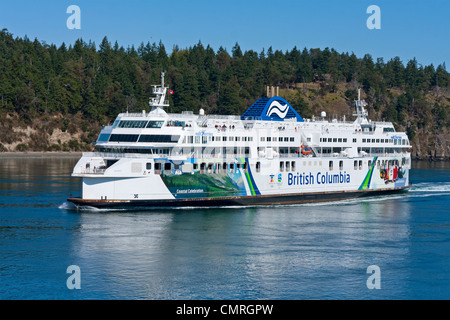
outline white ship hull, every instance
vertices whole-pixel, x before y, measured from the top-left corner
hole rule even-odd
[[[324,111],[319,119],[303,119],[286,100],[278,96],[260,98],[241,116],[204,115],[202,109],[197,116],[190,112],[178,114],[168,114],[162,109],[169,104],[165,98],[164,73],[161,86],[154,86],[153,93],[158,97],[151,99],[152,112],[138,114],[120,113],[113,125],[103,128],[96,143],[100,152],[84,154],[74,168],[72,176],[83,178],[81,197],[70,197],[69,201],[79,205],[102,207],[127,206],[210,206],[286,204],[343,199],[381,192],[392,192],[406,189],[409,185],[410,153],[409,141],[405,133],[395,131],[392,123],[367,121],[364,101],[355,101],[357,119],[353,122],[340,121],[336,119],[327,122]]]
[[[194,159],[178,160],[177,169],[157,171],[144,169],[149,162],[154,169],[154,162],[170,159],[129,159],[125,157],[104,171],[78,174],[83,177],[82,188],[82,197],[68,199],[76,204],[98,207],[154,206],[158,207],[250,205],[290,204],[321,201],[330,201],[402,190],[409,188],[409,171],[406,158],[379,157],[367,158],[296,158],[292,157],[273,160],[237,158],[232,162],[242,164],[237,168],[218,171],[218,164],[224,163],[215,158],[198,160]],[[184,163],[190,167],[197,162],[213,164],[210,169],[184,172]],[[280,161],[289,163],[289,170],[280,171]],[[87,154],[79,162],[92,161],[93,157]],[[122,171],[127,167],[131,169],[126,173]],[[259,162],[259,172],[255,169]],[[333,166],[330,170],[330,160]],[[244,163],[250,164],[244,168]],[[98,156],[93,159],[102,159]],[[132,173],[131,168],[137,172]],[[395,178],[393,171],[397,172]]]

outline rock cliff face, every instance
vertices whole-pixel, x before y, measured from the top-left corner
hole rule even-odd
[[[101,129],[101,125],[82,118],[79,114],[64,116],[60,114],[48,115],[41,116],[26,122],[16,113],[12,113],[5,116],[0,116],[0,152],[25,151],[88,151],[93,150],[93,145]]]
[[[431,134],[425,130],[421,130],[412,142],[412,158],[420,160],[450,160],[450,145],[449,147],[450,136],[447,127],[444,127],[441,133],[437,133]]]

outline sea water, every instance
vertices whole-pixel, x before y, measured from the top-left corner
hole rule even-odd
[[[90,208],[76,210],[65,200],[71,195],[80,196],[80,180],[70,176],[77,157],[4,157],[0,157],[0,299],[265,299],[450,299],[450,163],[413,162],[410,178],[413,188],[404,193],[325,203],[286,206],[139,210],[101,210]]]

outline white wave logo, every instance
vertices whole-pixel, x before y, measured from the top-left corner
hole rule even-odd
[[[277,115],[282,119],[284,119],[289,109],[289,105],[288,104],[282,105],[277,101],[273,101],[270,106],[266,115],[270,117],[272,114],[276,114]]]

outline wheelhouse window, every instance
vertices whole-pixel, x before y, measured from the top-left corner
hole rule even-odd
[[[147,121],[143,121],[127,120],[122,120],[118,123],[117,127],[120,128],[145,128],[147,124]]]
[[[164,121],[149,121],[146,126],[146,128],[161,128],[163,125]]]
[[[183,127],[185,127],[185,121],[181,121],[171,120],[167,122],[166,126]]]

